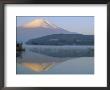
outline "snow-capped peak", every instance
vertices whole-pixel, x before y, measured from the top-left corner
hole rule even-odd
[[[45,28],[59,28],[57,26],[51,23],[44,19],[37,19],[33,20],[27,23],[22,26],[24,28],[40,28],[38,27],[42,28],[40,27]]]

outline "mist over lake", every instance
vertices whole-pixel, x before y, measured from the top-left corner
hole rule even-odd
[[[93,46],[46,46],[38,45],[40,46],[32,45],[27,45],[23,47],[27,48],[25,52],[17,53],[17,74],[93,74],[94,72],[94,60],[93,56],[94,56]],[[92,53],[87,53],[90,52]]]

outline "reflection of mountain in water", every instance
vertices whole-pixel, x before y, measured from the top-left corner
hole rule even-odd
[[[31,70],[30,72],[35,73],[33,72],[40,73],[47,72],[56,66],[60,65],[58,64],[64,63],[64,62],[72,59],[75,60],[72,58],[85,57],[91,57],[91,56],[93,57],[93,51],[90,50],[93,50],[93,47],[83,47],[85,48],[77,47],[70,47],[70,46],[68,47],[64,46],[60,47],[40,46],[42,47],[38,46],[35,47],[31,46],[33,47],[28,48],[30,47],[26,48],[26,51],[24,52],[17,52],[17,67],[19,67],[17,71],[18,73],[22,71],[18,71],[20,70],[24,70],[23,72]],[[92,52],[92,53],[88,53],[88,52]]]
[[[69,58],[62,58],[52,57],[41,54],[36,53],[29,50],[24,51],[26,52],[17,52],[17,66],[24,67],[22,68],[27,68],[31,70],[36,72],[40,72],[45,71],[49,69],[62,62],[63,62]]]
[[[53,67],[53,65],[57,64],[54,62],[50,62],[52,63],[22,63],[23,66],[28,68],[34,71],[38,72],[41,71],[39,72],[44,71],[45,71],[52,67]]]

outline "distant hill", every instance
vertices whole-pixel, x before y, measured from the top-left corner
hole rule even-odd
[[[28,40],[26,43],[26,44],[31,45],[94,45],[94,35],[89,35],[75,34],[51,34],[53,35],[49,35],[38,38]]]
[[[30,21],[22,25],[17,27],[17,41],[19,42],[20,41],[25,42],[30,39],[34,38],[38,38],[44,36],[54,34],[70,34],[75,32],[70,32],[64,29],[59,27],[52,23],[51,23],[44,19],[36,19],[31,21]]]

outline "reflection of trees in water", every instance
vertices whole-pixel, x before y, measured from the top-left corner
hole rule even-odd
[[[17,51],[16,53],[16,57],[20,58],[24,57],[22,56],[23,52],[24,51]]]

